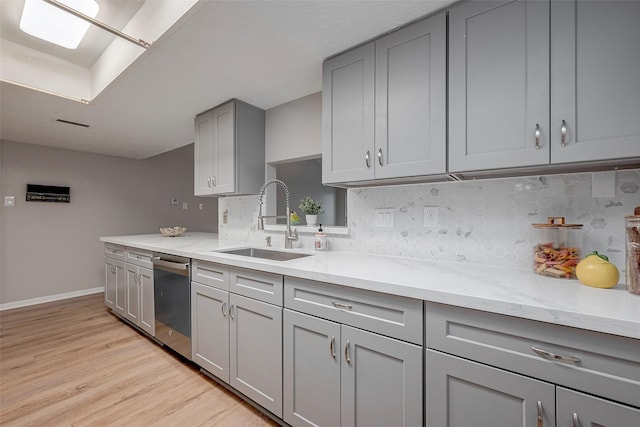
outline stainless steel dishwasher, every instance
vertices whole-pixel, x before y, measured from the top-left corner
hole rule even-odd
[[[190,259],[177,256],[159,253],[153,253],[154,295],[155,321],[155,338],[191,361],[191,321],[190,298]]]

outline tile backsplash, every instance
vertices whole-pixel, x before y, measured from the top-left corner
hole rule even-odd
[[[633,214],[633,207],[640,205],[640,169],[616,171],[615,198],[593,198],[591,191],[592,173],[586,173],[468,181],[349,189],[347,196],[349,235],[328,235],[330,249],[355,251],[387,255],[524,268],[530,268],[532,251],[536,235],[531,223],[545,223],[548,216],[565,216],[567,223],[583,224],[583,254],[595,250],[607,255],[623,274],[625,250],[624,216]],[[283,246],[282,232],[257,231],[258,196],[225,197],[219,200],[219,236],[224,239],[245,241],[262,246],[266,235],[273,235],[273,244],[277,247]],[[386,228],[374,227],[376,208],[394,208],[394,227]],[[423,206],[438,206],[438,227],[426,229],[423,225]],[[313,234],[303,234],[294,247],[313,248]],[[228,223],[222,221],[225,209],[228,214]]]

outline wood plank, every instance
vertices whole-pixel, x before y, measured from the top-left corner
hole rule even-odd
[[[104,306],[102,293],[83,297],[0,312],[0,425],[5,426],[48,425],[101,426],[110,425],[179,426],[273,426],[277,425],[250,405],[199,372],[198,367],[152,341],[117,318]]]

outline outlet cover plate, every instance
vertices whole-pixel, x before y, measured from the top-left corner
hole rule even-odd
[[[434,228],[438,227],[439,223],[438,206],[424,206],[424,228]]]

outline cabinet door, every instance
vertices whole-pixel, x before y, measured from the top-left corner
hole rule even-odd
[[[212,110],[212,130],[213,152],[213,172],[212,176],[213,194],[220,194],[233,193],[235,189],[236,156],[235,149],[235,102],[230,102]]]
[[[117,292],[118,280],[122,281],[124,277],[124,263],[116,260],[105,257],[105,286],[104,295],[105,305],[111,309],[115,309]]]
[[[132,323],[139,326],[140,289],[138,274],[138,267],[130,264],[126,264],[126,295],[125,314],[125,318],[132,322]]]
[[[194,195],[209,195],[213,193],[212,179],[213,157],[213,120],[212,112],[208,111],[197,116],[195,120],[194,157],[194,180],[195,182]]]
[[[465,427],[469,426],[484,427],[507,426],[553,426],[555,421],[555,389],[554,385],[432,350],[426,350],[426,395],[425,399],[426,425],[442,427]]]
[[[140,290],[139,291],[140,298],[139,319],[139,324],[140,328],[152,336],[155,336],[155,321],[154,298],[154,281],[153,270],[140,267],[138,273]]]
[[[450,10],[449,35],[449,172],[456,172],[548,164],[550,155],[548,139],[549,105],[549,1],[480,1],[464,3]],[[540,135],[536,146],[536,128]]]
[[[114,306],[114,312],[121,316],[126,317],[127,291],[128,272],[126,270],[126,265],[124,262],[120,262],[120,266],[117,270],[116,285],[116,290]]]
[[[375,62],[376,97],[375,104],[376,115],[375,128],[375,179],[446,173],[446,14],[439,14],[393,33],[376,41]]]
[[[331,427],[340,425],[340,324],[289,310],[284,310],[283,318],[284,340],[284,416],[284,421],[293,426],[310,426]]]
[[[622,158],[640,156],[640,24],[640,1],[580,1],[551,1],[551,124],[550,128],[551,144],[551,162],[556,163]],[[566,139],[563,146],[562,137],[563,120],[566,126]]]
[[[369,180],[374,178],[374,61],[375,51],[373,42],[326,61],[323,66],[323,183],[330,183]]]
[[[341,395],[341,426],[422,426],[422,348],[417,346],[343,325],[341,337],[342,342]]]
[[[630,407],[581,393],[562,388],[558,386],[556,391],[557,407],[557,427],[586,427],[590,426],[609,427],[636,427],[640,425],[640,410]]]
[[[191,287],[192,348],[192,360],[206,370],[227,383],[229,382],[229,324],[228,320],[229,292],[192,282]]]
[[[282,308],[269,304],[230,293],[230,385],[277,416],[282,417]]]

